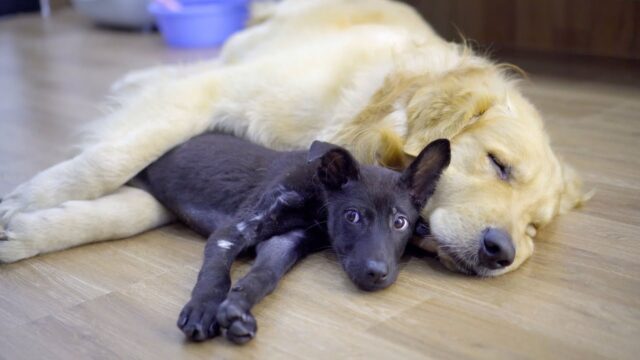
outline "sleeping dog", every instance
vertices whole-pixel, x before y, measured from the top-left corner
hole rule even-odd
[[[435,189],[437,179],[450,162],[450,149],[448,140],[436,140],[426,147],[403,173],[379,167],[359,165],[348,151],[335,145],[317,141],[312,144],[309,151],[283,152],[274,151],[228,135],[206,134],[195,138],[169,152],[140,173],[136,180],[182,221],[197,232],[208,237],[203,264],[191,297],[179,316],[178,325],[189,339],[201,341],[214,336],[223,331],[228,339],[237,343],[243,343],[253,338],[257,329],[255,320],[250,311],[253,306],[274,289],[280,278],[303,256],[330,243],[348,276],[359,288],[369,291],[385,288],[395,281],[398,271],[398,262],[420,218],[419,213]],[[249,272],[231,288],[230,268],[237,255],[251,248],[256,248],[256,260]]]

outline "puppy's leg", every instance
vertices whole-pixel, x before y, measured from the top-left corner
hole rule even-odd
[[[225,330],[226,338],[235,343],[242,344],[252,339],[255,335],[257,328],[255,319],[250,311],[253,306],[274,290],[278,282],[289,269],[300,259],[308,253],[309,247],[304,243],[309,240],[305,236],[304,230],[295,230],[283,235],[275,236],[257,245],[257,257],[254,264],[248,273],[233,286],[226,299],[220,306],[216,317],[219,326]]]
[[[202,236],[207,237],[219,228],[232,222],[234,218],[224,213],[209,209],[190,206],[179,206],[175,209],[172,209],[180,221],[184,223],[188,227]]]
[[[285,196],[286,201],[279,201],[269,202],[259,201],[257,207],[245,212],[243,216],[237,221],[230,221],[227,226],[218,229],[210,236],[205,247],[204,261],[190,300],[183,309],[178,320],[178,326],[190,340],[202,341],[218,334],[219,327],[216,321],[216,315],[219,305],[225,298],[231,283],[229,274],[232,263],[241,252],[254,245],[274,235],[278,231],[286,232],[294,226],[299,226],[304,223],[298,219],[279,221],[279,217],[289,203],[299,200],[298,196],[278,189],[275,193],[268,193],[278,198]],[[198,217],[190,220],[195,222],[201,227],[211,226],[206,217],[202,216],[202,212],[194,212]],[[272,197],[268,194],[262,200]]]
[[[219,333],[219,328],[215,318],[219,304],[223,301],[229,289],[231,283],[230,276],[230,269],[233,262],[241,252],[251,246],[254,239],[246,237],[233,226],[222,227],[210,236],[205,247],[203,263],[189,301],[184,307],[180,313],[177,325],[190,340],[202,341],[215,336]]]
[[[69,200],[79,200],[92,199],[113,191],[125,183],[146,166],[170,149],[194,136],[204,132],[213,125],[211,117],[218,94],[219,75],[215,72],[192,77],[162,86],[147,88],[125,103],[121,109],[115,112],[105,120],[108,125],[103,128],[93,144],[75,157],[45,170],[7,195],[0,204],[0,226],[8,223],[11,217],[18,213],[52,207]]]
[[[0,236],[0,263],[10,263],[33,256],[93,242],[129,237],[172,221],[173,217],[161,204],[145,191],[135,188],[124,186],[112,194],[94,200],[84,201],[68,201],[57,207],[28,213],[18,214],[10,221],[6,230]]]

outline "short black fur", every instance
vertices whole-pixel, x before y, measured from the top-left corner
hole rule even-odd
[[[331,244],[350,279],[362,290],[376,290],[389,286],[397,277],[399,260],[419,218],[419,211],[433,191],[440,173],[447,167],[450,157],[448,140],[439,140],[427,146],[403,174],[379,167],[359,165],[347,150],[331,144],[315,141],[309,151],[277,152],[228,135],[206,134],[195,138],[169,152],[140,173],[137,180],[182,221],[197,232],[208,237],[203,264],[191,297],[179,316],[178,325],[191,340],[204,340],[219,334],[222,329],[228,339],[241,344],[254,337],[257,327],[250,310],[256,303],[273,290],[282,276],[300,259],[309,253]],[[251,248],[256,249],[256,260],[249,272],[232,287],[229,273],[232,263],[240,253]]]

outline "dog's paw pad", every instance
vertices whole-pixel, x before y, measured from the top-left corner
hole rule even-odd
[[[237,344],[243,344],[253,339],[255,336],[257,328],[255,320],[252,315],[244,320],[237,320],[232,323],[230,327],[226,329],[225,335],[227,339]]]
[[[237,344],[243,344],[254,338],[257,330],[256,320],[250,312],[243,307],[229,300],[225,300],[220,306],[218,311],[217,318],[219,324],[225,331],[225,335],[227,339]]]

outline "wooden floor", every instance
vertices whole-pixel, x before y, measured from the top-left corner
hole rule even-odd
[[[640,80],[637,69],[580,65],[574,62],[534,62],[524,58],[518,63],[531,72],[531,81],[523,84],[525,91],[545,115],[556,150],[582,172],[589,188],[597,188],[597,194],[585,208],[562,217],[540,233],[535,255],[518,272],[494,279],[471,278],[448,272],[433,258],[417,253],[407,258],[397,284],[381,293],[361,293],[346,278],[330,251],[313,255],[293,270],[276,291],[254,310],[260,326],[257,338],[245,347],[234,346],[219,338],[202,344],[186,343],[174,323],[196,277],[204,242],[178,224],[130,239],[102,243],[44,256],[11,265],[0,266],[0,359],[73,359],[96,358],[118,359],[235,358],[242,359],[323,358],[527,358],[580,359],[595,358],[638,359],[640,348]],[[47,23],[30,16],[0,20],[0,194],[5,193],[40,170],[70,156],[78,128],[100,114],[98,106],[112,81],[129,69],[214,55],[214,52],[178,52],[165,49],[157,36],[96,29],[67,12]],[[235,269],[236,276],[247,268],[244,263]]]

